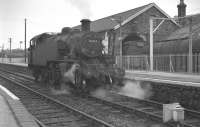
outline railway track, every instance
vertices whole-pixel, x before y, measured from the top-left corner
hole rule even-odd
[[[51,127],[93,127],[91,126],[100,127],[114,127],[114,126],[96,118],[89,115],[83,112],[77,110],[56,100],[38,92],[34,90],[24,86],[20,83],[21,81],[15,78],[1,73],[0,76],[10,81],[15,82],[15,85],[6,83],[5,87],[6,87],[11,90],[14,94],[18,96],[31,114],[41,123],[46,126]]]
[[[106,104],[101,101],[92,99],[91,97],[84,97],[68,95],[53,95],[49,92],[45,86],[35,87],[37,86],[32,80],[24,78],[22,81],[19,77],[12,74],[10,74],[11,78],[17,80],[15,79],[20,79],[16,82],[21,82],[22,84],[26,84],[26,86],[39,92],[45,94],[45,96],[47,96],[64,103],[65,104],[70,104],[70,106],[75,108],[80,111],[85,112],[90,115],[94,116],[96,118],[100,119],[105,122],[117,127],[139,127],[137,126],[148,127],[158,126],[161,127],[168,127],[168,125],[166,125],[161,122],[160,122],[153,120],[148,119],[150,118],[145,117],[141,117],[141,114],[136,114],[132,112],[128,112],[123,109],[119,108],[115,106]],[[11,88],[13,89],[14,87],[12,86]]]
[[[117,113],[124,114],[127,118],[132,116],[130,114],[126,114],[126,112],[132,113],[141,116],[148,117],[153,120],[156,120],[162,122],[162,104],[157,102],[147,100],[143,100],[127,97],[114,93],[110,93],[109,92],[108,97],[104,98],[88,97],[84,102],[78,99],[80,98],[74,97],[73,99],[78,101],[82,103],[82,102],[85,103],[86,102],[91,105],[101,106],[106,104],[107,106],[106,108],[110,110],[116,114]],[[200,113],[196,111],[186,109],[185,120],[185,121],[181,123],[185,126],[183,127],[199,127],[200,125]],[[59,100],[65,100],[62,96],[58,96]],[[170,123],[167,125],[174,126],[175,126],[175,123]],[[112,109],[112,107],[114,108],[116,109]],[[89,102],[86,101],[88,101],[89,98]]]
[[[124,108],[124,110],[140,113],[141,115],[141,113],[146,116],[150,116],[153,120],[154,119],[161,121],[163,120],[163,105],[164,104],[149,100],[143,100],[130,97],[129,97],[122,95],[114,93],[109,93],[109,98],[104,98],[103,100],[102,98],[100,99],[104,101],[102,102],[118,106],[122,108]],[[192,110],[186,109],[185,110],[185,119],[181,124],[185,126],[183,127],[200,127],[200,112]],[[168,123],[171,125],[176,124],[172,122],[173,123]]]

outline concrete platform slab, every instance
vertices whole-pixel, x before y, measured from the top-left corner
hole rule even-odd
[[[12,112],[8,106],[8,105],[5,99],[3,98],[5,97],[0,96],[0,127],[20,127],[15,118],[16,117],[14,117]]]
[[[129,79],[145,81],[149,81],[156,82],[165,83],[181,85],[187,86],[200,87],[200,75],[187,74],[177,73],[160,72],[141,71],[126,71],[125,78]]]

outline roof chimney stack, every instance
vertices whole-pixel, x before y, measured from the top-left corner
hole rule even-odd
[[[178,17],[182,17],[186,16],[186,6],[187,6],[184,2],[184,0],[180,0],[180,4],[178,6],[177,4],[178,12]]]
[[[88,19],[83,19],[79,22],[81,22],[81,31],[88,32],[90,31],[90,25],[91,21]]]

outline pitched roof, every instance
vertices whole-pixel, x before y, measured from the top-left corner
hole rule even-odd
[[[190,30],[189,32],[190,26],[189,20],[192,16],[192,33],[196,34],[195,33],[197,32],[200,33],[200,14],[194,14],[196,15],[191,15],[186,17],[184,20],[185,21],[185,25],[182,27],[171,33],[165,40],[171,40],[184,38],[188,38],[189,36]],[[199,36],[193,36],[193,39],[200,38]]]
[[[116,14],[100,19],[96,20],[91,22],[91,27],[90,25],[91,31],[93,31],[97,32],[111,29],[115,29],[119,28],[119,23],[118,23],[115,21],[110,20],[113,18],[115,19],[120,18],[122,19],[122,25],[126,24],[127,23],[133,19],[147,10],[152,7],[156,7],[159,10],[165,15],[167,16],[165,17],[171,17],[168,15],[162,10],[154,3],[152,3],[136,8],[120,13]],[[72,27],[75,29],[80,29],[81,26],[80,25],[78,26]],[[175,21],[172,22],[176,23]]]

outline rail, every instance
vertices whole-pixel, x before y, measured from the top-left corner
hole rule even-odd
[[[79,109],[86,110],[90,107],[90,110],[87,111],[87,114],[92,114],[92,116],[98,118],[97,124],[98,123],[103,122],[103,127],[125,126],[134,125],[134,122],[132,121],[136,121],[137,125],[138,118],[139,119],[146,123],[139,123],[142,124],[149,124],[149,122],[152,122],[153,125],[158,124],[164,126],[164,124],[159,119],[157,122],[157,117],[150,119],[148,114],[145,113],[145,112],[133,110],[134,111],[132,112],[129,111],[133,111],[125,108],[120,107],[122,106],[116,106],[118,105],[113,103],[113,104],[96,98],[96,99],[86,96],[85,97],[81,96],[81,97],[76,96],[78,97],[67,95],[67,96],[63,96],[59,95],[59,98],[47,95],[46,92],[40,92],[43,91],[43,88],[40,88],[41,91],[37,90],[34,90],[34,93],[40,94],[46,98],[46,100],[53,100],[61,105],[65,105],[70,102],[71,104],[71,101],[70,100],[76,100],[74,101],[82,104],[80,106],[80,104],[73,109],[80,112],[84,112],[79,110]],[[15,74],[14,75],[7,71],[6,73],[10,73],[13,78],[11,79],[13,80],[19,80],[19,81],[20,82],[24,82],[20,80],[18,78],[18,76],[14,76]],[[29,88],[30,86],[22,86],[25,84],[18,83],[18,85],[25,87],[27,90],[27,91],[31,90],[32,92],[32,88],[33,87]],[[29,98],[34,98],[34,100],[35,100],[39,98],[32,95],[34,94],[31,94]],[[69,101],[63,101],[69,96],[72,99],[68,99]],[[24,96],[24,92],[20,89],[21,92],[18,93],[21,94],[22,92],[22,96]],[[73,107],[78,104],[73,103]],[[101,116],[104,118],[101,118],[102,120],[99,119],[100,117]],[[166,125],[166,127],[170,126],[171,127],[170,125]],[[137,115],[134,114],[137,112]],[[25,97],[27,98],[27,94]],[[107,113],[107,117],[105,116]],[[36,87],[33,88],[37,89]],[[12,88],[14,87],[12,86],[11,86]],[[17,90],[16,87],[15,90]],[[84,107],[84,108],[82,107],[83,105]],[[40,113],[42,111],[41,109]],[[105,122],[102,121],[104,121],[105,118]],[[6,76],[9,77],[11,76]],[[17,83],[16,81],[14,82]],[[61,101],[62,99],[62,103]]]
[[[91,115],[76,109],[71,106],[64,103],[58,100],[38,91],[33,89],[29,87],[24,85],[25,82],[28,82],[21,79],[18,79],[17,76],[11,75],[15,77],[15,78],[6,75],[11,73],[12,72],[4,71],[4,73],[0,72],[0,77],[4,78],[6,80],[15,84],[16,85],[9,84],[5,84],[9,87],[15,88],[12,91],[22,98],[21,100],[26,104],[24,105],[31,105],[26,107],[28,108],[26,109],[30,109],[32,112],[34,114],[40,118],[43,122],[42,124],[39,120],[35,121],[42,127],[45,125],[53,124],[55,123],[62,122],[71,123],[69,122],[85,121],[88,126],[108,127],[114,127],[114,126],[95,117]],[[53,118],[57,119],[57,121],[53,121],[49,123],[49,121],[42,117],[44,114],[54,115],[54,113],[58,113],[58,111],[61,115],[55,117],[55,116],[53,116],[50,118],[48,119],[55,119]],[[65,118],[67,118],[61,114],[64,113],[67,112],[69,118],[67,119],[63,119]],[[36,104],[38,105],[34,107],[32,103]],[[35,109],[39,108],[40,111],[39,112]],[[77,118],[73,118],[76,114]],[[51,107],[52,105],[56,105],[56,108],[55,106]],[[72,114],[73,112],[73,117],[69,114]],[[44,111],[42,110],[43,108],[44,106]],[[46,103],[49,103],[47,106]],[[64,126],[68,126],[66,125],[61,125]],[[86,126],[85,124],[82,126]],[[8,73],[7,74],[3,74],[6,73]],[[49,108],[50,106],[51,108],[51,109]],[[52,113],[50,112],[51,110],[52,112]],[[60,118],[63,117],[62,119]],[[70,121],[68,120],[71,119]],[[81,115],[81,119],[80,117]]]
[[[152,118],[150,119],[158,121],[157,120],[161,122],[162,120],[162,103],[159,103],[154,101],[148,100],[144,100],[132,98],[129,98],[124,96],[118,95],[114,93],[109,93],[111,94],[107,95],[107,98],[101,99],[91,97],[96,101],[98,102],[100,101],[108,106],[114,107],[117,108],[125,110],[123,111],[133,112],[133,114],[142,115],[140,116],[147,117],[145,116]],[[200,117],[200,112],[192,110],[186,109],[185,108],[186,114],[186,118],[184,122],[182,124],[186,127],[198,127],[200,123],[199,119]],[[116,109],[114,109],[113,112],[122,112],[120,111],[116,111]],[[174,123],[170,123],[167,125],[174,125]],[[136,102],[134,101],[138,102],[138,105],[134,103]],[[133,105],[133,104],[136,106],[135,108]],[[109,107],[105,107],[106,109]],[[111,110],[110,107],[109,110]],[[93,100],[88,100],[91,101]],[[25,76],[24,78],[26,78]],[[14,79],[16,79],[15,77]],[[90,96],[89,98],[91,98]],[[86,101],[85,99],[84,101]],[[99,105],[98,103],[97,105]]]

